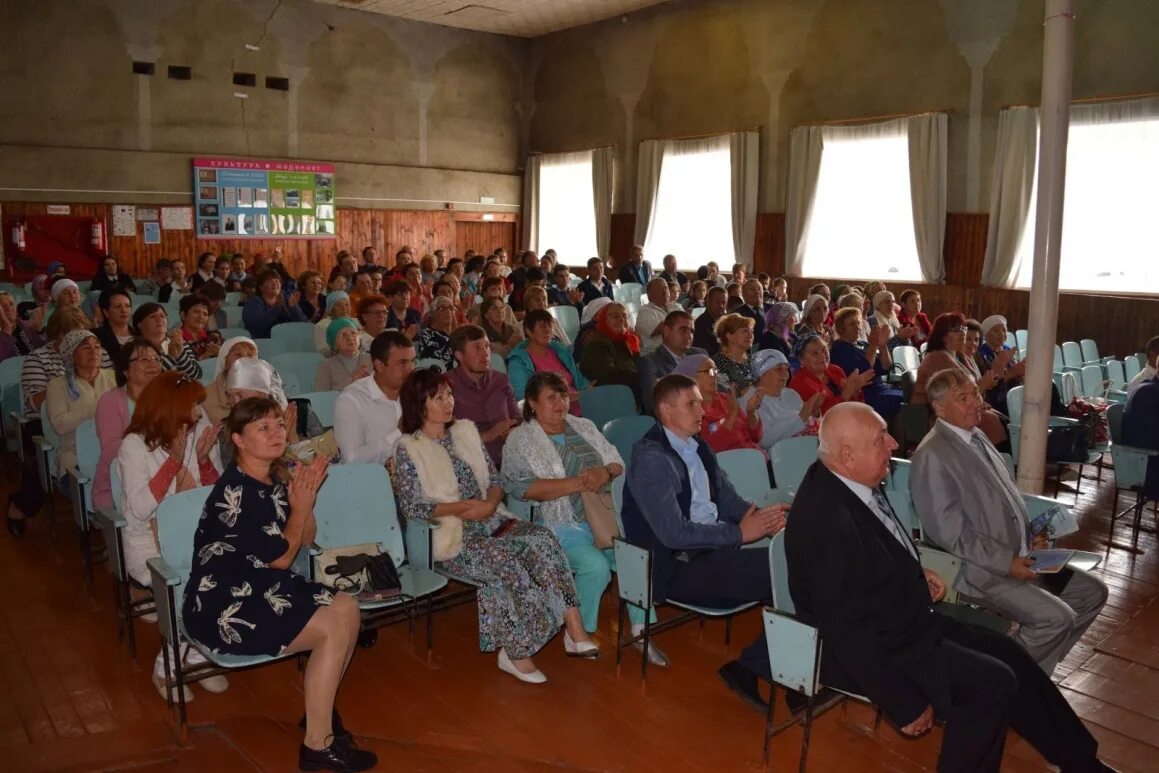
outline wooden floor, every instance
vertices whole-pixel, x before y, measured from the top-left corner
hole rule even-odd
[[[612,645],[614,609],[609,592],[601,624],[604,656],[595,662],[567,660],[557,639],[536,660],[551,680],[543,687],[526,686],[497,670],[494,657],[477,652],[474,606],[461,606],[437,617],[434,659],[428,664],[420,625],[412,638],[405,624],[384,630],[376,647],[358,651],[338,699],[346,724],[381,758],[379,769],[415,771],[740,771],[760,769],[763,716],[740,702],[720,684],[714,671],[757,633],[760,616],[754,611],[735,621],[732,647],[724,648],[722,624],[690,625],[663,635],[660,642],[674,663],[668,671],[652,670],[644,692],[634,653],[617,678]],[[31,523],[25,540],[0,539],[0,722],[0,769],[11,771],[283,771],[295,769],[302,701],[299,673],[292,662],[232,675],[228,692],[213,696],[197,686],[190,708],[191,732],[187,746],[178,744],[173,720],[148,678],[159,641],[155,626],[138,623],[141,658],[134,664],[117,640],[111,608],[111,586],[99,567],[94,595],[84,592],[74,531],[62,513],[54,546],[44,516]],[[1070,701],[1100,740],[1102,756],[1123,770],[1159,770],[1159,549],[1152,535],[1144,535],[1142,557],[1115,550],[1099,573],[1112,589],[1107,608],[1055,674]],[[941,731],[910,741],[885,724],[871,736],[872,711],[856,705],[825,714],[816,724],[810,758],[812,771],[913,771],[934,769]],[[1083,529],[1071,546],[1102,549],[1112,487],[1086,479],[1078,511]],[[1050,769],[1029,745],[1011,736],[1004,770],[1037,771]],[[798,726],[773,739],[773,761],[777,769],[795,769],[801,733]]]

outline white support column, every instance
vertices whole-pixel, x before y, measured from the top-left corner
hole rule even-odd
[[[1054,344],[1057,332],[1059,265],[1062,230],[1066,160],[1073,67],[1075,0],[1045,0],[1045,12],[1039,149],[1037,215],[1030,300],[1028,362],[1025,379],[1018,473],[1018,486],[1027,493],[1041,493],[1043,485],[1047,430],[1050,412]]]

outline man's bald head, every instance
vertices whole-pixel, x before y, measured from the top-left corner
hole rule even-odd
[[[661,277],[656,277],[649,281],[646,287],[646,291],[649,301],[657,305],[665,306],[671,301],[670,292],[667,280]]]
[[[847,402],[836,405],[825,414],[820,425],[818,455],[822,463],[834,473],[871,487],[876,487],[884,479],[892,451],[897,448],[897,443],[889,434],[885,421],[867,404],[855,402]]]

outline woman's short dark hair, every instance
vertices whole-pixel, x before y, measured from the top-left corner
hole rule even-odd
[[[132,316],[132,326],[134,330],[138,329],[142,321],[159,310],[169,315],[164,305],[154,302],[147,302],[138,307],[134,312]]]
[[[982,333],[982,328],[980,322],[974,319],[967,319],[964,323],[965,328],[970,332],[976,332],[980,334]]]
[[[934,321],[930,335],[927,342],[927,351],[937,351],[946,349],[945,340],[948,333],[964,326],[964,318],[962,314],[957,312],[948,312],[940,315]]]
[[[106,312],[110,307],[112,298],[116,296],[122,296],[128,299],[132,304],[132,295],[123,286],[119,286],[107,289],[100,293],[98,300],[98,307]]]
[[[424,422],[427,401],[436,395],[443,386],[451,390],[449,378],[441,370],[434,368],[423,368],[414,371],[408,376],[400,391],[399,400],[401,408],[401,417],[399,421],[399,430],[405,434],[411,434],[420,430]],[[448,428],[453,423],[453,419],[447,423]]]
[[[545,323],[551,326],[553,319],[552,315],[545,309],[535,309],[526,313],[523,320],[523,329],[527,332],[533,331],[538,324]]]
[[[567,396],[569,392],[566,382],[557,373],[549,371],[542,371],[534,374],[528,381],[525,388],[525,397],[522,412],[524,422],[530,421],[534,416],[534,410],[531,405],[532,401],[537,400],[542,392],[549,390]]]
[[[915,295],[920,295],[920,291],[910,288],[903,291],[898,298],[899,302],[903,304],[907,302],[909,298]]]
[[[198,293],[193,293],[182,297],[179,303],[179,308],[180,314],[185,315],[194,307],[198,305],[203,305],[208,312],[210,308],[210,303],[208,299]]]
[[[257,278],[257,286],[260,287],[270,280],[275,278],[282,282],[282,274],[275,269],[264,269]]]
[[[163,356],[162,350],[146,339],[136,335],[112,353],[116,382],[118,386],[125,386],[130,362],[138,351],[146,349],[154,351],[159,357]]]

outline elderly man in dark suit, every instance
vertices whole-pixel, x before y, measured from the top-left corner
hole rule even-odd
[[[696,354],[706,354],[705,350],[692,346],[694,322],[691,314],[686,311],[669,311],[661,325],[661,345],[649,354],[640,357],[637,367],[640,384],[640,392],[645,413],[651,415],[655,413],[652,401],[652,390],[658,380],[673,372],[680,360],[689,355]]]
[[[643,259],[643,246],[636,245],[632,249],[629,261],[620,268],[619,277],[620,284],[637,283],[645,286],[653,277],[651,263]]]
[[[945,595],[945,583],[934,573],[922,568],[915,545],[880,489],[895,444],[884,421],[864,403],[845,403],[832,408],[821,421],[818,461],[811,466],[800,486],[787,519],[786,546],[789,586],[799,619],[818,628],[823,641],[821,679],[828,686],[867,696],[907,736],[923,735],[937,719],[945,723],[938,771],[999,771],[1007,729],[1011,726],[1049,761],[1067,773],[1111,770],[1096,758],[1097,744],[1050,679],[1018,643],[1005,636],[966,625],[934,612],[931,605]]]
[[[1095,619],[1109,596],[1105,583],[1087,572],[1066,568],[1057,575],[1039,577],[1031,567],[1028,511],[1015,481],[996,449],[978,427],[984,403],[973,378],[962,369],[954,368],[933,373],[927,384],[927,397],[938,419],[914,454],[910,480],[912,498],[928,541],[962,559],[962,568],[954,587],[968,600],[1020,623],[1016,638],[1049,675]]]

